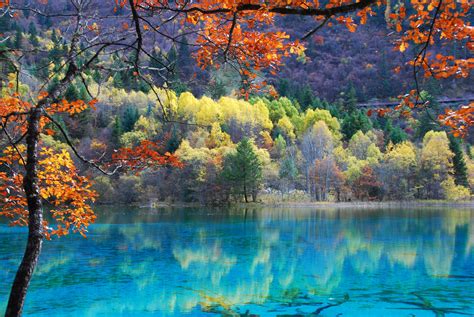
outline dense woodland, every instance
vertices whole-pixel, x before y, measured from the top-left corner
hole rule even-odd
[[[174,92],[161,90],[164,108],[159,107],[151,94],[107,87],[96,110],[84,117],[80,128],[69,127],[69,133],[81,141],[81,151],[93,156],[119,146],[132,147],[143,140],[157,138],[163,141],[164,149],[177,155],[184,165],[182,168],[169,168],[111,177],[97,175],[94,186],[101,194],[99,202],[121,202],[125,203],[154,201],[193,202],[212,204],[246,200],[258,200],[258,193],[271,200],[316,201],[438,199],[468,199],[473,180],[474,165],[469,144],[445,132],[426,113],[402,126],[396,118],[370,118],[362,111],[350,106],[351,98],[332,104],[322,102],[319,107],[302,110],[300,104],[285,97],[272,100],[262,97],[255,97],[247,101],[226,97],[216,100],[206,97],[197,98],[187,91],[177,96]],[[158,119],[163,109],[172,120],[181,123],[161,123]],[[45,137],[51,145],[60,147],[65,145],[50,136]]]
[[[151,87],[136,79],[130,71],[118,71],[107,76],[90,71],[84,81],[75,80],[62,96],[69,101],[90,99],[90,91],[97,95],[98,102],[95,107],[74,116],[56,114],[56,119],[86,157],[110,156],[114,149],[139,145],[143,140],[161,140],[163,152],[174,153],[184,165],[180,168],[165,168],[105,176],[81,162],[76,162],[86,174],[94,178],[94,187],[99,193],[98,203],[194,202],[204,204],[219,204],[243,201],[333,201],[435,199],[468,199],[474,184],[474,163],[469,139],[455,138],[435,121],[442,109],[436,104],[436,95],[470,94],[470,85],[459,82],[454,86],[446,82],[424,81],[424,98],[431,100],[431,109],[416,113],[410,120],[400,120],[397,113],[381,117],[367,115],[366,110],[357,107],[358,102],[393,96],[393,91],[402,91],[406,85],[402,76],[391,71],[386,53],[375,56],[351,47],[350,52],[361,55],[356,66],[344,56],[347,45],[378,43],[366,40],[377,23],[348,41],[336,34],[329,44],[315,38],[304,55],[288,61],[274,81],[280,96],[260,94],[249,95],[247,100],[239,95],[240,86],[231,69],[200,71],[192,58],[190,49],[185,42],[166,49],[155,46],[153,59],[149,60],[149,66],[159,68],[157,60],[175,61],[170,88],[159,88],[162,75],[159,71],[152,73],[156,85]],[[45,53],[25,57],[24,67],[29,75],[20,77],[20,90],[24,93],[59,69],[61,57],[66,49],[59,30],[48,18],[27,15],[21,23],[7,16],[0,18],[0,27],[11,36],[0,45],[5,48],[33,48],[39,46],[46,48]],[[58,150],[70,150],[56,127],[52,124],[42,138],[46,145]],[[15,85],[17,79],[8,67],[3,66],[3,94]],[[117,68],[123,66],[119,56],[111,57]],[[53,89],[58,80],[55,76],[47,89]],[[332,56],[335,64],[322,57],[316,55]],[[385,32],[379,25],[377,36]],[[358,63],[369,58],[374,59],[369,63]],[[194,81],[184,80],[194,76]]]

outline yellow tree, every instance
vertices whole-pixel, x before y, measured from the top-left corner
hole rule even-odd
[[[415,177],[417,169],[417,155],[415,146],[410,141],[406,141],[393,145],[389,144],[386,152],[383,157],[381,172],[381,178],[382,178],[386,196],[390,199],[395,199],[400,200],[412,197],[414,197],[415,181]]]
[[[423,146],[420,155],[420,181],[422,186],[421,193],[422,197],[433,198],[443,198],[441,183],[446,180],[452,171],[452,159],[454,155],[450,150],[449,145],[449,140],[445,132],[428,131],[423,138]]]

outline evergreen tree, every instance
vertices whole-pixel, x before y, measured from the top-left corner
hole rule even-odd
[[[53,47],[48,53],[49,60],[54,62],[56,66],[56,70],[57,70],[60,64],[59,62],[61,58],[62,55],[63,57],[63,51],[61,47],[59,38],[58,37],[55,29],[53,29],[51,37],[51,41],[53,42]]]
[[[79,90],[77,89],[75,85],[71,84],[72,85],[69,85],[66,91],[64,96],[67,101],[75,101],[81,99],[80,96]]]
[[[407,140],[408,138],[407,134],[399,127],[398,126],[396,127],[391,129],[390,133],[388,135],[388,141],[390,141],[394,144],[397,144]]]
[[[54,90],[54,88],[55,90],[58,84],[59,86],[59,80],[57,76],[54,76],[50,82],[48,86],[48,90],[46,91],[50,92]]]
[[[116,72],[113,77],[113,86],[117,88],[122,89],[124,88],[124,83],[122,79],[122,76],[120,72]]]
[[[212,99],[217,100],[221,97],[226,95],[227,91],[226,86],[219,78],[214,78],[216,79],[211,80],[207,86],[206,89],[206,95],[210,96]]]
[[[345,112],[346,113],[351,114],[357,111],[357,101],[358,103],[357,95],[356,91],[353,85],[351,84],[349,88],[344,92],[341,93],[341,98],[339,99],[339,103],[341,110],[341,112]]]
[[[383,122],[384,128],[385,139],[387,144],[391,142],[394,144],[400,143],[408,139],[408,135],[399,127],[398,126],[394,127],[393,124],[392,120],[389,118]]]
[[[286,191],[288,192],[290,188],[290,184],[293,184],[296,180],[298,174],[298,170],[294,160],[291,157],[287,156],[282,162],[280,166],[279,172],[279,176],[286,184]]]
[[[52,123],[48,123],[47,127],[52,130],[55,131],[54,136],[55,139],[61,142],[66,142],[66,138],[62,132],[56,125]],[[55,120],[59,125],[65,133],[67,137],[70,137],[70,132],[69,134],[68,128],[62,116],[57,114],[53,116]]]
[[[168,77],[169,78],[170,88],[175,91],[178,96],[183,92],[189,90],[187,86],[180,79],[180,73],[182,70],[180,63],[179,65],[178,53],[175,47],[173,45],[167,55],[168,63],[171,73]]]
[[[177,63],[179,66],[179,74],[181,79],[186,81],[189,80],[192,75],[193,70],[192,69],[194,62],[192,59],[191,54],[189,50],[189,45],[186,37],[183,37],[183,38],[179,45],[178,50],[177,59]]]
[[[51,40],[54,44],[58,44],[59,42],[58,35],[57,37],[56,29],[53,29],[52,31]]]
[[[32,21],[29,25],[28,32],[30,35],[29,34],[29,39],[31,43],[34,47],[36,47],[40,44],[39,43],[37,35],[37,30],[35,25]]]
[[[309,108],[315,108],[314,102],[316,98],[313,92],[313,91],[309,85],[305,85],[305,86],[297,90],[295,97],[301,106],[303,111],[304,111]]]
[[[284,78],[279,80],[277,86],[277,90],[280,96],[291,98],[290,93],[291,88],[290,87],[290,83],[288,79]]]
[[[274,141],[274,148],[276,153],[279,157],[283,157],[284,153],[286,152],[287,144],[287,143],[284,137],[280,134],[279,134]]]
[[[470,144],[466,142],[466,152],[469,159],[473,159],[472,151],[472,147],[471,144]]]
[[[428,110],[428,108],[420,115],[416,132],[416,137],[421,140],[422,140],[425,134],[429,131],[439,131],[440,127],[437,120],[437,115],[440,111],[440,105],[432,95],[425,91],[422,91],[420,94],[423,101],[425,102],[429,102],[430,106]]]
[[[95,70],[92,75],[93,80],[97,83],[100,83],[102,81],[102,77],[99,71],[97,70]]]
[[[112,140],[115,145],[119,145],[120,141],[120,138],[123,133],[122,123],[120,118],[119,116],[115,116],[112,129]]]
[[[35,24],[32,22],[30,22],[28,29],[28,33],[31,35],[37,36],[37,30]]]
[[[453,158],[453,166],[454,172],[455,184],[467,187],[469,187],[468,177],[468,173],[463,151],[462,152],[461,142],[459,139],[450,134],[449,137],[449,146],[454,155]]]
[[[22,47],[23,41],[23,35],[21,30],[19,29],[18,28],[15,34],[14,47],[14,48],[19,49],[23,48]]]
[[[132,131],[136,122],[138,121],[139,117],[139,113],[137,108],[132,106],[128,106],[125,110],[123,117],[122,124],[123,130],[124,132],[128,132]]]
[[[38,78],[43,80],[48,78],[49,76],[49,70],[47,65],[49,64],[49,59],[46,57],[42,57],[39,62],[36,63],[32,66],[34,67],[33,70],[34,73]],[[48,87],[52,87],[51,85]]]
[[[294,160],[288,157],[282,161],[279,171],[279,176],[286,179],[291,180],[295,180],[298,173],[298,171]]]
[[[237,193],[244,196],[245,202],[249,202],[248,197],[251,193],[254,202],[256,200],[257,190],[261,183],[262,179],[262,163],[255,151],[253,143],[247,138],[243,138],[237,146],[235,154],[234,152],[226,156],[224,163],[223,174],[224,179],[227,180]]]
[[[176,131],[176,130],[177,129],[173,128],[168,139],[166,141],[165,148],[166,152],[173,153],[178,149],[181,143],[181,139]]]
[[[360,110],[356,110],[351,112],[345,116],[342,122],[341,128],[341,132],[342,132],[345,140],[348,140],[359,130],[365,133],[372,129],[372,124],[370,119],[365,113]]]
[[[175,47],[176,46],[172,46],[168,52],[166,58],[167,58],[167,62],[172,70],[174,75],[178,74],[179,69],[179,65],[177,65],[178,55],[177,51]]]
[[[430,110],[426,109],[420,116],[419,118],[417,127],[416,132],[416,137],[421,140],[422,140],[425,134],[429,131],[435,131],[439,130],[439,125],[432,114]]]
[[[161,85],[165,82],[163,78],[167,78],[166,77],[167,70],[165,66],[168,64],[159,49],[154,49],[151,54],[151,57],[149,63],[150,68],[154,69],[150,70],[155,82],[159,85]]]
[[[38,47],[39,45],[39,41],[37,36],[35,35],[30,35],[29,38],[30,43],[35,47]]]

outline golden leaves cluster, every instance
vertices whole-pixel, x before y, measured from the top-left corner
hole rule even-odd
[[[40,158],[38,166],[38,176],[40,192],[40,196],[51,215],[52,223],[44,221],[44,231],[47,239],[54,235],[61,236],[73,232],[77,232],[84,236],[89,225],[94,222],[96,217],[90,205],[96,199],[96,192],[91,188],[92,184],[87,177],[80,176],[69,153],[64,150],[56,152],[49,148],[43,148],[40,153]],[[15,166],[22,165],[19,153],[11,147],[7,147],[0,158],[1,169],[10,171],[0,173],[0,216],[5,216],[11,220],[11,224],[24,226],[28,225],[28,217],[27,202],[23,187],[23,175],[15,171]],[[17,149],[24,155],[25,146],[20,144]]]

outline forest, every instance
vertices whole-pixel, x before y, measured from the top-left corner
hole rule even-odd
[[[435,119],[444,111],[437,101],[437,96],[467,96],[473,91],[468,79],[456,82],[456,86],[442,81],[424,80],[422,98],[429,101],[430,107],[404,120],[398,112],[382,116],[358,105],[363,101],[392,98],[394,90],[402,92],[407,78],[390,71],[386,55],[382,55],[364,67],[347,64],[354,74],[336,84],[333,75],[345,71],[338,68],[330,70],[311,64],[313,60],[322,61],[314,54],[336,54],[343,64],[345,58],[338,40],[330,42],[335,48],[327,48],[325,42],[311,44],[303,55],[289,60],[273,82],[276,88],[273,93],[257,92],[242,97],[240,90],[245,88],[237,79],[238,73],[230,68],[203,70],[197,67],[185,37],[181,42],[166,49],[156,46],[144,61],[152,69],[162,69],[150,73],[153,86],[137,79],[132,70],[119,71],[103,75],[98,70],[86,72],[81,79],[72,81],[60,97],[70,102],[77,100],[97,100],[94,106],[78,113],[54,113],[55,121],[63,128],[51,123],[41,136],[42,143],[56,151],[70,151],[63,132],[85,158],[110,157],[118,148],[132,148],[148,140],[159,141],[162,153],[172,153],[182,164],[179,168],[163,166],[159,169],[144,169],[138,172],[125,170],[108,177],[80,160],[73,158],[82,173],[91,177],[94,189],[98,194],[97,203],[145,204],[189,202],[210,205],[255,201],[271,202],[298,201],[359,201],[431,199],[469,200],[474,184],[474,164],[470,138],[458,138]],[[39,46],[46,48],[40,55],[26,56],[23,67],[28,76],[16,77],[11,66],[4,65],[2,95],[17,90],[22,96],[30,93],[30,86],[49,78],[47,90],[52,91],[58,84],[60,71],[67,48],[61,37],[61,28],[42,15],[31,15],[26,11],[21,22],[4,14],[0,19],[1,30],[10,35],[2,44],[2,49],[29,49]],[[379,19],[357,34],[349,43],[373,43],[366,37],[384,21]],[[322,93],[311,87],[320,76],[333,91]],[[174,66],[169,86],[162,79],[168,76],[161,67],[165,60]],[[126,64],[115,53],[110,61],[118,70]],[[303,72],[294,79],[288,71],[299,64]],[[373,69],[384,78],[367,73]],[[368,58],[367,53],[357,53],[363,60]],[[54,10],[55,4],[50,3],[45,10]],[[291,21],[284,20],[278,23],[291,25]],[[196,81],[185,81],[194,74]],[[368,81],[358,82],[367,76]]]
[[[99,97],[96,111],[82,116],[80,129],[69,128],[67,132],[79,141],[81,152],[91,157],[97,156],[112,148],[131,147],[158,136],[167,152],[174,153],[183,164],[181,168],[168,168],[116,175],[112,177],[95,174],[94,187],[99,193],[98,203],[121,202],[125,204],[153,202],[196,202],[202,204],[218,204],[265,199],[269,201],[327,201],[441,199],[458,200],[469,199],[474,170],[470,144],[446,132],[426,114],[403,124],[397,118],[383,117],[368,117],[364,110],[357,109],[353,90],[347,92],[346,97],[333,104],[318,100],[313,101],[319,107],[308,107],[303,111],[299,103],[286,97],[271,98],[253,97],[247,101],[233,97],[222,97],[216,100],[206,96],[197,98],[187,91],[178,96],[172,91],[160,90],[163,107],[158,106],[153,94],[140,91],[128,91],[114,87],[112,81]],[[45,136],[45,142],[58,149],[67,147],[53,136]],[[164,124],[159,121],[164,112],[167,117],[181,124]]]

